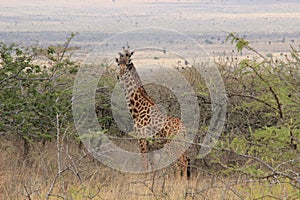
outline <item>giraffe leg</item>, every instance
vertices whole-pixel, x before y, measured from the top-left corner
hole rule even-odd
[[[188,159],[185,154],[184,154],[180,156],[177,162],[178,164],[178,168],[180,168],[176,171],[180,172],[180,176],[184,179],[188,179],[189,175],[190,175],[189,168],[189,163]]]
[[[144,139],[140,139],[139,142],[140,151],[142,154],[144,168],[147,172],[149,169],[149,164],[148,153],[147,155],[148,151],[148,145],[146,140]]]
[[[170,151],[170,156],[175,157],[179,156],[175,163],[173,164],[173,168],[175,171],[175,177],[178,178],[182,178],[186,180],[188,179],[190,175],[189,166],[189,161],[186,155],[184,154],[180,155],[180,156],[173,152],[169,149],[169,145],[168,142],[165,146],[168,150],[169,153]]]

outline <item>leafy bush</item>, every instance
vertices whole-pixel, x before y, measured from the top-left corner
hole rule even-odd
[[[63,122],[68,124],[72,123],[71,102],[73,79],[78,67],[77,63],[71,61],[70,47],[70,43],[75,34],[71,34],[63,46],[53,46],[45,49],[41,48],[22,48],[15,44],[7,45],[0,42],[0,114],[0,133],[7,135],[9,134],[19,136],[24,140],[25,154],[28,154],[29,143],[35,141],[44,141],[51,140],[55,134],[57,126],[57,116],[61,117]]]
[[[233,65],[226,63],[218,63],[222,71],[228,94],[229,107],[226,128],[223,136],[210,158],[213,158],[213,163],[220,165],[224,173],[239,173],[261,179],[271,179],[285,182],[286,178],[296,187],[300,189],[300,178],[299,174],[300,170],[300,149],[299,145],[300,137],[300,81],[299,77],[300,69],[300,53],[293,48],[291,48],[290,56],[286,56],[285,60],[281,60],[271,57],[265,57],[251,47],[249,42],[239,37],[232,33],[228,37],[236,46],[237,50],[240,51],[247,49],[257,54],[253,59],[246,58]]]

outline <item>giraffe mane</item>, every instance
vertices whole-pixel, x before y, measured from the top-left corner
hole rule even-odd
[[[138,89],[141,95],[153,106],[156,104],[149,98],[149,97],[144,88],[145,87],[139,87]]]

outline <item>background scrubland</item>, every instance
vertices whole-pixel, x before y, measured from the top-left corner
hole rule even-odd
[[[214,60],[222,76],[226,88],[227,104],[226,123],[220,138],[210,154],[202,158],[193,153],[201,147],[201,140],[206,133],[211,115],[211,103],[208,90],[200,74],[191,66],[176,69],[190,82],[196,92],[201,115],[199,134],[189,151],[191,159],[191,179],[187,181],[174,178],[172,167],[149,174],[129,174],[116,171],[105,166],[95,159],[81,143],[75,128],[72,115],[72,95],[74,80],[81,64],[71,57],[78,49],[71,43],[75,35],[71,34],[64,44],[45,47],[25,47],[13,44],[0,43],[0,156],[0,199],[206,199],[300,199],[300,51],[299,46],[291,46],[290,51],[279,58],[270,54],[262,53],[253,48],[249,42],[235,34],[229,33],[227,39],[227,45],[235,45],[237,52],[251,52],[252,57],[215,56]],[[134,149],[135,141],[127,134],[119,129],[113,118],[111,108],[111,93],[116,82],[115,73],[108,63],[101,63],[107,70],[99,82],[99,86],[96,92],[96,111],[99,123],[107,136],[125,148]],[[177,101],[170,92],[157,86],[146,85],[146,88],[150,96],[170,114],[177,115],[180,108]]]

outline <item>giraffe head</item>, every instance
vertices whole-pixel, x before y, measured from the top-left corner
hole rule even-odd
[[[118,65],[120,68],[120,72],[118,78],[121,78],[123,74],[129,71],[130,71],[133,66],[132,62],[131,61],[131,56],[132,56],[134,52],[131,52],[129,49],[129,45],[127,49],[124,48],[126,47],[123,47],[123,53],[120,53],[119,51],[119,58],[116,58],[116,61]]]

